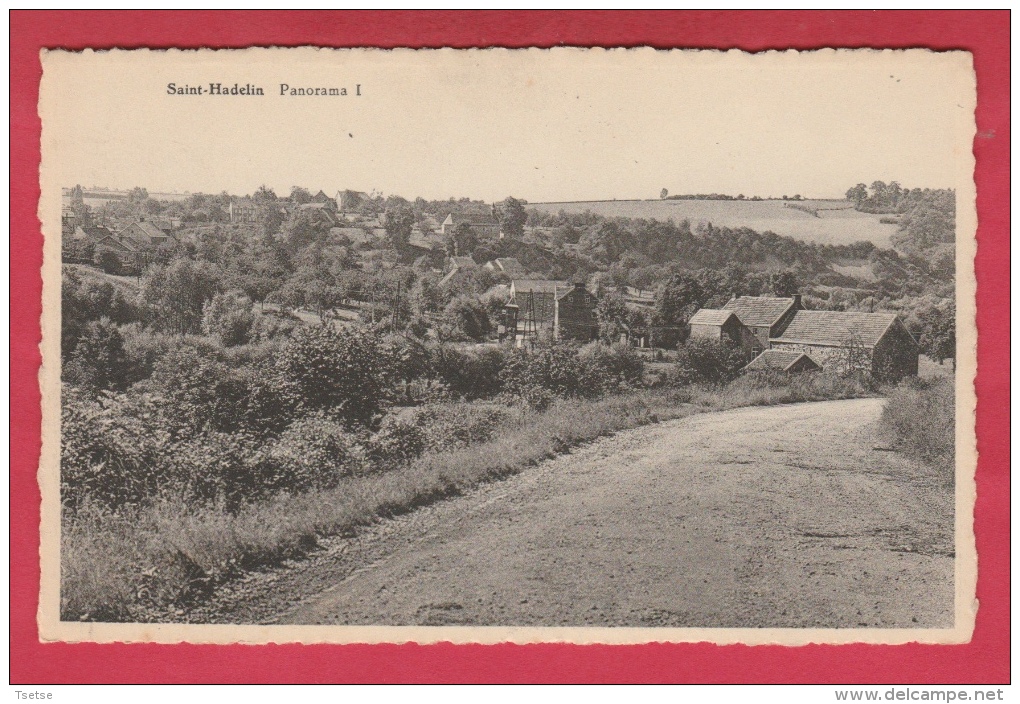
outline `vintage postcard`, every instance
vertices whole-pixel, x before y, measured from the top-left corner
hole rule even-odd
[[[41,203],[44,243],[42,517],[40,635],[46,641],[242,643],[533,643],[962,643],[971,639],[977,607],[973,522],[975,450],[975,77],[969,52],[842,50],[764,52],[628,49],[424,50],[263,49],[43,51]]]

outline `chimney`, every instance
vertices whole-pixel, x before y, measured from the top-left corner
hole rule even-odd
[[[793,301],[793,306],[794,310],[803,310],[802,297],[800,293],[792,295]]]

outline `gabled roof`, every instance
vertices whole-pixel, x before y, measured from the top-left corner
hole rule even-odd
[[[558,288],[570,287],[566,281],[531,279],[517,279],[512,282],[512,290],[517,294],[521,294],[530,292],[555,295]]]
[[[804,357],[815,369],[820,369],[819,365],[806,354],[799,352],[784,350],[770,349],[764,351],[760,354],[745,367],[745,371],[788,371]]]
[[[125,231],[133,227],[138,230],[140,230],[142,234],[149,238],[162,239],[167,237],[166,233],[161,230],[153,223],[146,221],[134,222],[126,228]]]
[[[689,319],[689,324],[694,325],[707,325],[722,326],[735,314],[732,310],[712,309],[700,309]]]
[[[877,313],[801,310],[795,313],[791,321],[776,342],[797,343],[837,346],[844,344],[853,337],[859,339],[860,343],[869,347],[874,346],[898,318],[894,313]]]
[[[568,282],[565,286],[557,288],[555,296],[556,300],[559,301],[576,290],[579,289],[583,291],[588,291],[583,284],[576,284]],[[589,296],[593,296],[588,292]]]
[[[452,267],[454,268],[463,269],[476,268],[477,265],[473,258],[468,256],[454,256],[450,258]]]
[[[730,300],[722,308],[735,312],[742,323],[747,326],[770,326],[776,323],[794,304],[794,298],[789,298],[741,296]]]
[[[529,272],[516,258],[510,257],[505,258],[497,258],[493,260],[493,264],[501,271],[505,273],[512,278],[518,278],[526,276]]]

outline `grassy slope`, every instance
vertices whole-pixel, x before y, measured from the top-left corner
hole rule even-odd
[[[97,511],[82,511],[74,522],[66,521],[62,533],[62,617],[66,620],[146,620],[160,617],[167,606],[191,604],[216,584],[256,566],[274,564],[314,548],[317,537],[350,531],[361,525],[466,491],[477,484],[511,475],[575,446],[618,431],[650,423],[736,407],[855,397],[869,394],[862,386],[821,375],[810,375],[775,386],[763,385],[745,378],[723,389],[643,390],[593,401],[559,401],[544,412],[526,412],[490,441],[462,449],[426,455],[411,464],[386,473],[350,478],[335,489],[279,498],[249,507],[236,515],[217,509],[192,510],[167,504],[137,510],[131,515],[116,516]]]

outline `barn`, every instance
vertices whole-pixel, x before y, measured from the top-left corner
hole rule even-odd
[[[837,366],[868,371],[877,378],[895,381],[907,376],[916,376],[918,371],[919,345],[898,317],[892,313],[881,313],[798,310],[780,335],[770,340],[770,349],[803,352],[824,367]]]

